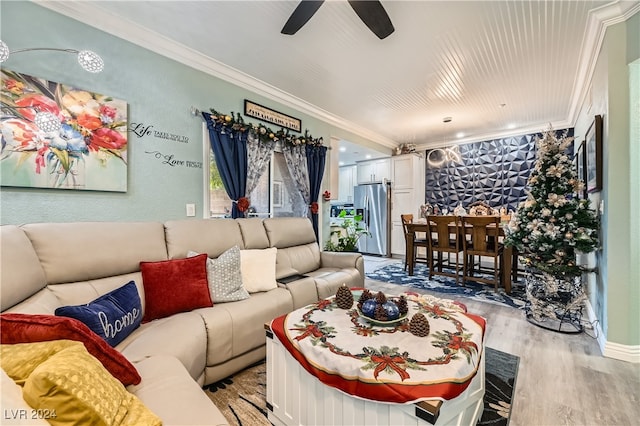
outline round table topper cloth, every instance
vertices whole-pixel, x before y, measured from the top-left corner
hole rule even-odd
[[[409,309],[406,320],[393,325],[377,326],[359,315],[356,304],[362,291],[352,289],[354,303],[351,309],[345,310],[338,307],[333,297],[296,310],[273,320],[271,324],[272,331],[296,360],[310,373],[326,384],[353,396],[382,402],[403,403],[413,403],[428,399],[448,400],[456,397],[466,389],[477,372],[480,362],[486,322],[484,318],[466,312],[464,305],[449,300],[412,293],[405,293]],[[417,337],[409,332],[409,321],[414,314],[421,312],[429,321],[430,333],[425,337]]]

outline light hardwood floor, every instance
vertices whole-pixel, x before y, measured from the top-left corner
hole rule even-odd
[[[487,321],[486,346],[519,356],[520,360],[512,408],[510,426],[600,425],[640,425],[640,365],[603,357],[591,330],[578,334],[562,334],[540,328],[526,321],[523,311],[494,304],[479,302],[469,299],[459,298],[467,307],[470,312],[483,316]],[[366,279],[366,288],[391,294],[398,294],[406,291],[406,287]],[[365,271],[370,272],[389,262],[398,260],[365,256]],[[430,293],[439,297],[446,297],[441,294]]]

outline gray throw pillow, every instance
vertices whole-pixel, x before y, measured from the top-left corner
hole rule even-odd
[[[219,303],[243,300],[250,297],[248,293],[243,286],[241,271],[241,256],[239,246],[233,246],[215,259],[208,258],[206,266],[207,272],[209,292],[213,303]],[[199,254],[190,250],[186,256],[193,257]]]

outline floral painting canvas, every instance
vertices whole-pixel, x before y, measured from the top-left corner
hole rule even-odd
[[[74,87],[3,69],[2,70],[0,130],[1,134],[0,167],[0,185],[5,186],[127,192],[127,105],[125,101]],[[61,123],[59,130],[47,131],[38,126],[35,119],[37,113],[52,113]]]

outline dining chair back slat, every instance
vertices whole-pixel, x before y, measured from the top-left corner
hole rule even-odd
[[[427,233],[427,237],[429,250],[429,278],[431,279],[434,274],[447,276],[455,278],[457,284],[460,278],[460,270],[459,253],[464,250],[461,244],[459,217],[451,215],[428,215],[427,220],[430,226],[430,232]],[[443,253],[451,254],[455,254],[455,273],[451,273],[443,268],[444,264]],[[449,261],[449,266],[453,267]]]
[[[503,247],[498,238],[500,230],[500,216],[463,216],[461,219],[461,225],[464,230],[466,235],[463,241],[464,260],[463,271],[463,283],[469,280],[491,284],[497,289],[500,281],[500,270],[499,261]],[[493,261],[493,267],[490,271],[493,276],[489,279],[476,274],[484,272],[482,268],[482,257],[491,257]],[[476,255],[479,259],[476,267],[475,259]]]
[[[405,240],[405,247],[408,247],[407,242],[408,239],[412,239],[413,243],[413,253],[405,253],[405,258],[404,269],[407,269],[410,260],[413,264],[420,263],[428,264],[428,244],[427,239],[418,237],[415,232],[410,231],[407,225],[413,223],[413,214],[401,214],[401,220],[403,225]],[[420,246],[427,252],[424,256],[420,256],[418,251]]]

